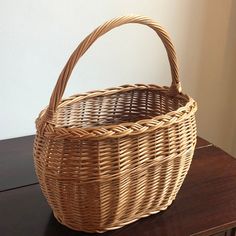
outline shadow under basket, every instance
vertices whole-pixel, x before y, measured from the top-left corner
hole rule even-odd
[[[190,166],[196,142],[196,134],[195,113],[197,109],[196,101],[181,92],[177,72],[176,58],[172,55],[172,61],[169,56],[172,74],[172,84],[171,88],[143,84],[129,85],[77,95],[61,100],[67,82],[74,66],[78,60],[95,40],[104,33],[117,26],[128,23],[138,23],[147,25],[154,29],[162,39],[167,51],[173,54],[174,50],[166,32],[163,33],[162,28],[148,18],[139,16],[129,16],[115,19],[106,23],[88,36],[79,46],[71,56],[60,76],[51,98],[49,106],[41,112],[36,122],[37,130],[34,145],[34,158],[36,171],[42,191],[53,211],[55,217],[64,225],[72,229],[89,232],[101,232],[118,228],[144,217],[166,209],[172,202],[181,186]]]

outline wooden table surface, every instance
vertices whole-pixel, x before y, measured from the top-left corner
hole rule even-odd
[[[88,234],[71,230],[59,224],[54,217],[41,192],[34,172],[32,156],[32,150],[33,136],[0,141],[0,235],[3,236],[65,236],[71,236],[94,235],[106,236],[110,235],[115,236],[166,236],[205,235],[230,236],[235,235],[236,219],[236,160],[217,147],[204,140],[199,137],[194,157],[188,174],[174,202],[167,210],[143,219],[117,230],[111,231],[101,234]]]

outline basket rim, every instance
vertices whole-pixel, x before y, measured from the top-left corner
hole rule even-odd
[[[45,122],[45,128],[40,133],[40,121],[47,109],[47,107],[40,112],[38,117],[35,122],[36,124],[37,134],[39,134],[49,138],[62,139],[70,138],[71,139],[77,139],[86,140],[84,139],[98,140],[108,138],[120,138],[126,136],[131,136],[153,131],[159,128],[170,126],[170,125],[182,122],[190,117],[196,113],[197,109],[197,104],[195,100],[186,94],[180,93],[174,97],[177,97],[186,100],[186,104],[178,108],[177,110],[169,112],[163,115],[159,115],[148,119],[141,119],[135,122],[123,122],[115,124],[103,125],[99,126],[83,127],[60,127],[56,126],[53,122],[49,121]],[[169,87],[165,86],[162,87],[157,85],[151,84],[135,84],[133,85],[121,85],[123,86],[109,88],[102,90],[91,91],[84,93],[73,95],[67,98],[62,100],[59,105],[57,110],[67,105],[71,105],[75,103],[83,101],[90,98],[112,95],[118,93],[126,92],[134,90],[145,90],[143,89],[157,90],[166,93],[169,91]]]

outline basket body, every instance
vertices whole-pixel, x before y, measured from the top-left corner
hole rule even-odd
[[[175,51],[172,43],[168,35],[163,28],[149,18],[137,16],[115,18],[99,27],[84,39],[72,54],[60,75],[51,97],[49,106],[39,114],[36,124],[37,131],[34,144],[34,160],[36,172],[42,191],[59,222],[75,230],[90,232],[103,232],[107,230],[116,229],[141,218],[158,212],[167,208],[175,198],[181,186],[190,166],[196,142],[196,132],[195,113],[197,109],[196,102],[190,97],[182,93],[178,73]],[[142,84],[128,85],[76,95],[63,100],[62,98],[67,82],[74,67],[79,59],[92,44],[95,40],[113,28],[128,23],[137,23],[146,25],[153,29],[160,37],[166,49],[170,65],[172,77],[172,83],[170,87],[164,87]]]
[[[114,122],[120,123],[143,119],[155,116],[167,118],[165,114],[173,113],[170,120],[177,120],[171,124],[162,125],[162,120],[159,128],[155,127],[153,131],[146,130],[142,127],[137,127],[138,134],[114,138],[88,138],[80,140],[74,133],[63,137],[63,131],[52,134],[47,137],[36,134],[34,155],[36,168],[42,190],[54,212],[55,217],[64,224],[73,229],[91,232],[102,232],[106,230],[117,228],[143,217],[158,212],[167,208],[175,198],[189,168],[193,154],[196,141],[196,133],[195,118],[193,113],[194,103],[185,111],[172,113],[190,102],[185,98],[174,99],[165,94],[165,89],[151,87],[140,89],[138,85],[136,89],[131,86],[130,91],[122,93],[122,89],[118,89],[119,92],[109,96],[99,96],[59,108],[54,120],[59,127],[76,126],[90,126],[98,122],[102,125],[107,124],[109,129],[109,123]],[[77,119],[73,120],[76,113]]]

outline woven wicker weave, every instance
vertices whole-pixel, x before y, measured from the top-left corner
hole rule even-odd
[[[171,204],[183,182],[191,162],[196,141],[195,113],[197,109],[196,102],[188,96],[182,93],[178,75],[178,70],[174,48],[168,35],[163,28],[149,18],[140,16],[126,16],[111,20],[99,27],[84,39],[72,54],[62,72],[55,87],[48,107],[41,112],[36,122],[37,132],[34,144],[34,158],[36,171],[42,190],[58,221],[75,230],[91,232],[100,232],[118,228],[141,218],[165,209]],[[114,28],[127,23],[137,23],[149,26],[155,31],[161,39],[166,49],[172,73],[172,83],[170,87],[160,87],[156,85],[146,85],[142,84],[128,85],[76,95],[63,100],[62,98],[67,82],[76,63],[97,38]]]

